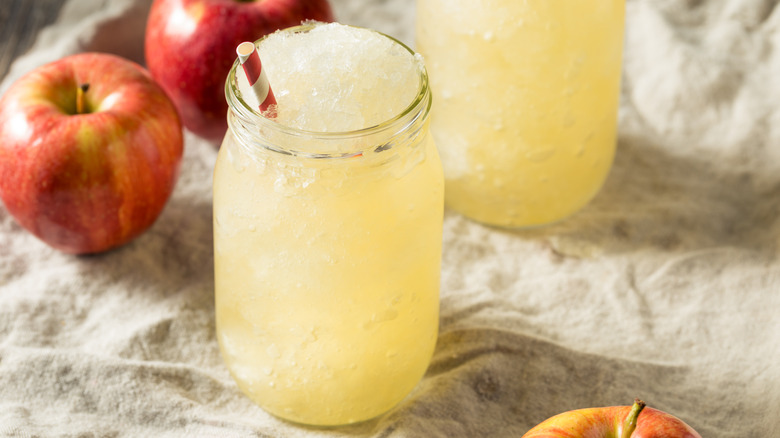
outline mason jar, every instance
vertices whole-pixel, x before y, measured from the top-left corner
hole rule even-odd
[[[437,340],[443,209],[443,177],[439,155],[428,131],[431,97],[426,70],[420,67],[415,99],[397,115],[375,126],[348,132],[314,132],[293,128],[263,117],[249,105],[238,84],[239,65],[237,61],[226,81],[229,129],[218,152],[213,186],[216,329],[223,360],[242,391],[268,412],[294,422],[315,425],[338,425],[367,420],[391,409],[415,387],[429,364]],[[286,32],[306,32],[305,26]]]
[[[479,222],[505,227],[533,227],[558,221],[581,209],[596,195],[609,173],[615,152],[624,24],[625,0],[570,1],[566,0],[417,0],[417,49],[425,58],[434,95],[431,129],[441,155],[445,173],[447,206]]]

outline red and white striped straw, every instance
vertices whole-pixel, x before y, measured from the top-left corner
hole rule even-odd
[[[268,109],[270,105],[274,105],[277,103],[265,73],[262,68],[262,64],[254,43],[250,42],[242,42],[236,49],[238,57],[251,87],[259,102],[259,108],[261,113],[265,113]],[[276,114],[270,113],[265,115],[272,118]]]

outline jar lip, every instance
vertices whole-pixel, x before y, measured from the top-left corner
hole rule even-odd
[[[418,113],[428,114],[431,106],[431,98],[427,71],[423,63],[419,62],[419,87],[413,100],[401,111],[391,118],[380,123],[356,130],[342,131],[314,131],[288,126],[262,116],[260,112],[253,108],[241,97],[236,84],[236,72],[240,70],[240,63],[236,58],[228,75],[225,85],[225,93],[227,102],[231,110],[242,119],[277,132],[294,136],[325,140],[346,139],[361,137],[377,134],[390,129],[402,123],[411,116],[411,124],[418,118]],[[309,21],[304,24],[283,29],[286,32],[306,32],[323,23]],[[416,57],[416,52],[396,38],[372,29],[366,29],[391,40]],[[312,155],[317,156],[330,154],[319,154],[294,151],[294,155]],[[356,151],[352,153],[344,154],[331,154],[336,156],[349,155],[359,155],[361,151]],[[269,35],[266,35],[254,42],[256,46]],[[351,27],[365,29],[356,26],[344,25]],[[293,151],[283,150],[289,153]]]

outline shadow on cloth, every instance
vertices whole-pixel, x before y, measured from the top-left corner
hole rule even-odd
[[[103,278],[112,282],[126,283],[129,290],[148,289],[148,293],[167,296],[191,287],[206,290],[209,294],[213,293],[213,255],[212,206],[211,199],[172,197],[154,225],[135,240],[109,253],[92,256],[81,257],[80,262],[85,275]]]
[[[707,424],[707,419],[689,417],[688,406],[696,406],[699,397],[716,396],[711,388],[693,386],[702,379],[690,379],[694,370],[689,367],[635,362],[582,353],[528,336],[492,329],[472,329],[446,332],[440,336],[437,350],[425,379],[409,399],[376,425],[379,437],[404,436],[408,433],[414,436],[520,436],[533,426],[551,416],[564,411],[596,406],[630,405],[637,396],[655,408],[674,413],[706,436],[720,426]]]
[[[622,253],[648,248],[664,251],[689,250],[722,246],[731,246],[762,252],[777,251],[777,241],[765,238],[767,230],[780,231],[780,207],[776,202],[780,197],[780,180],[777,176],[744,171],[732,162],[711,157],[700,157],[689,151],[673,154],[671,145],[663,145],[662,140],[624,134],[620,139],[613,168],[600,193],[583,210],[560,222],[543,228],[527,230],[497,230],[504,233],[530,238],[551,239],[552,249],[562,256],[584,257],[594,253]]]

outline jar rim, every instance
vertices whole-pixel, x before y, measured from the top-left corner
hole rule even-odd
[[[267,128],[279,133],[297,137],[302,137],[319,140],[333,140],[348,139],[376,135],[400,125],[398,131],[402,131],[422,116],[427,116],[431,107],[431,96],[427,70],[422,62],[419,63],[419,86],[416,94],[410,103],[396,115],[382,122],[360,129],[345,131],[316,131],[297,128],[286,125],[265,117],[258,111],[249,105],[238,90],[236,72],[240,70],[240,63],[236,58],[228,75],[225,85],[225,95],[230,110],[242,120],[256,125],[261,128]],[[345,153],[317,153],[297,151],[274,147],[277,152],[299,155],[321,157],[336,157],[360,155],[362,150]],[[417,56],[416,52],[396,38],[375,30],[349,25],[344,26],[368,30],[389,39],[410,53],[413,57]],[[324,23],[309,21],[303,24],[280,30],[286,32],[306,32]],[[267,34],[254,42],[256,46],[269,36]],[[371,149],[377,146],[371,146],[365,149]]]

